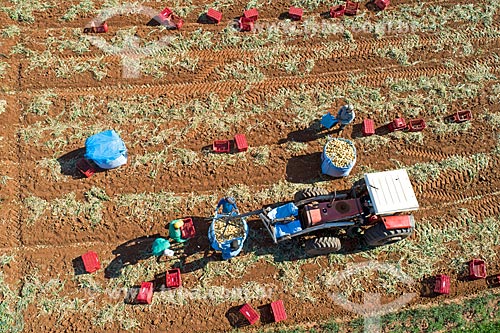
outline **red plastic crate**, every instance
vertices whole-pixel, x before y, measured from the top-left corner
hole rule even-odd
[[[184,224],[183,225],[181,228],[181,235],[183,239],[187,239],[195,237],[196,231],[194,227],[194,224],[191,218],[186,218],[184,219],[183,220]]]
[[[427,127],[426,123],[424,119],[411,119],[407,124],[407,130],[411,132],[420,131],[421,131]]]
[[[139,292],[137,296],[136,301],[138,303],[146,304],[150,304],[152,302],[153,290],[153,283],[151,282],[142,282],[141,285]]]
[[[375,134],[375,128],[374,121],[371,119],[364,119],[363,122],[363,136],[369,136]]]
[[[484,260],[478,259],[474,259],[469,262],[469,277],[473,279],[479,279],[486,278],[486,269]]]
[[[349,0],[346,0],[345,10],[344,14],[347,15],[352,16],[356,15],[360,5],[358,2],[354,2]]]
[[[180,17],[174,14],[171,14],[170,16],[170,20],[178,30],[183,26],[184,22]]]
[[[444,275],[437,275],[436,278],[435,283],[434,292],[441,294],[449,294],[450,288],[450,279],[448,276]]]
[[[258,12],[256,8],[252,8],[244,11],[243,17],[254,22],[258,19]]]
[[[330,17],[335,18],[343,16],[345,13],[345,6],[342,5],[338,5],[338,6],[330,8]]]
[[[375,3],[375,4],[380,10],[384,10],[388,5],[389,7],[390,1],[391,0],[376,0]]]
[[[240,31],[252,31],[254,27],[254,21],[246,18],[245,17],[241,17],[239,20],[239,27]]]
[[[217,153],[226,153],[230,152],[230,141],[228,140],[215,140],[213,143],[213,151]]]
[[[101,266],[96,253],[92,251],[89,251],[81,256],[86,272],[91,273],[95,272],[101,268]]]
[[[173,11],[169,8],[167,7],[162,11],[161,11],[159,15],[163,18],[165,19],[169,18],[172,13],[173,15]]]
[[[174,269],[168,270],[166,274],[166,287],[169,288],[177,288],[181,286],[182,285],[180,269],[176,268]]]
[[[258,321],[260,317],[260,315],[247,303],[240,308],[239,312],[247,319],[250,324],[251,325],[252,325]]]
[[[303,9],[301,8],[294,7],[290,7],[289,11],[289,15],[290,19],[295,20],[301,20],[303,15]]]
[[[234,139],[238,153],[239,152],[247,151],[248,149],[248,144],[246,138],[247,137],[243,134],[236,134],[234,137]]]
[[[415,132],[424,130],[427,126],[424,119],[412,119],[414,120],[410,120],[407,125],[407,130],[410,132]]]
[[[455,114],[453,116],[453,120],[458,123],[469,121],[472,119],[472,114],[470,110],[462,110],[464,111],[459,111]]]
[[[92,176],[96,171],[90,163],[84,158],[81,159],[76,162],[76,168],[84,175],[88,178]]]
[[[89,28],[84,28],[84,33],[105,33],[108,31],[108,27],[107,22],[104,22],[98,26],[88,27]]]
[[[275,322],[286,320],[287,316],[284,307],[282,299],[271,303],[271,308]]]
[[[395,118],[388,126],[389,130],[392,132],[399,130],[403,130],[407,128],[404,118]]]
[[[214,9],[210,8],[207,12],[207,17],[213,21],[217,23],[221,23],[220,22],[222,18],[222,13]]]

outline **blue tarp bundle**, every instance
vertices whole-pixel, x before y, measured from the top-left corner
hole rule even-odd
[[[300,220],[297,219],[293,221],[285,224],[279,223],[278,223],[274,225],[275,229],[275,234],[276,238],[280,238],[284,236],[296,233],[302,230],[301,224]]]
[[[124,143],[119,136],[114,130],[108,130],[94,135],[88,138],[85,142],[86,153],[85,154],[85,158],[91,160],[102,169],[111,169],[126,164],[127,160],[127,151]]]
[[[249,230],[245,218],[240,219],[231,221],[230,223],[242,223],[244,230],[244,237],[238,237],[220,242],[216,237],[214,226],[216,220],[221,219],[229,215],[216,214],[213,219],[208,231],[208,237],[212,248],[217,251],[221,251],[223,259],[226,260],[236,256],[240,253],[243,247],[245,241],[248,236]],[[230,246],[234,240],[238,240],[238,249],[232,250]]]
[[[270,211],[267,215],[271,220],[285,218],[298,215],[298,207],[293,203],[289,203],[275,208]]]

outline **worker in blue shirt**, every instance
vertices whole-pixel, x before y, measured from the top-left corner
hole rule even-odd
[[[327,129],[332,129],[335,125],[340,124],[339,130],[341,131],[349,124],[353,121],[355,117],[354,110],[353,106],[350,104],[342,106],[338,112],[336,117],[329,112],[324,115],[321,120],[321,125]]]
[[[354,120],[355,116],[354,109],[352,105],[351,104],[347,104],[347,105],[342,106],[338,112],[338,113],[336,118],[340,124],[339,130],[341,131],[349,124]]]
[[[219,201],[216,208],[217,213],[222,206],[222,213],[225,214],[230,214],[234,213],[238,214],[238,208],[237,208],[235,199],[232,197],[224,197]]]

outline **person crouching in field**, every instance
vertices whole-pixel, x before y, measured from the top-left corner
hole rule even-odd
[[[346,104],[340,108],[338,112],[336,117],[329,112],[322,117],[321,121],[321,125],[327,129],[333,129],[335,125],[339,124],[339,132],[342,132],[345,127],[349,124],[352,123],[355,117],[354,107],[350,104]]]

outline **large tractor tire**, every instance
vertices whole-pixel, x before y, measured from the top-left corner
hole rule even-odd
[[[330,193],[326,190],[321,188],[309,188],[307,189],[301,190],[295,193],[294,197],[294,201],[297,202],[302,200],[311,198],[324,195],[328,195]]]
[[[372,227],[364,231],[364,236],[366,243],[370,246],[379,246],[391,244],[404,239],[412,234],[414,228],[407,228],[387,230],[383,222],[379,222],[379,223]]]
[[[323,255],[331,253],[338,252],[341,250],[341,243],[339,238],[335,237],[317,237],[319,238],[312,239],[306,242],[305,246],[305,250],[306,254],[310,255],[310,256]]]

